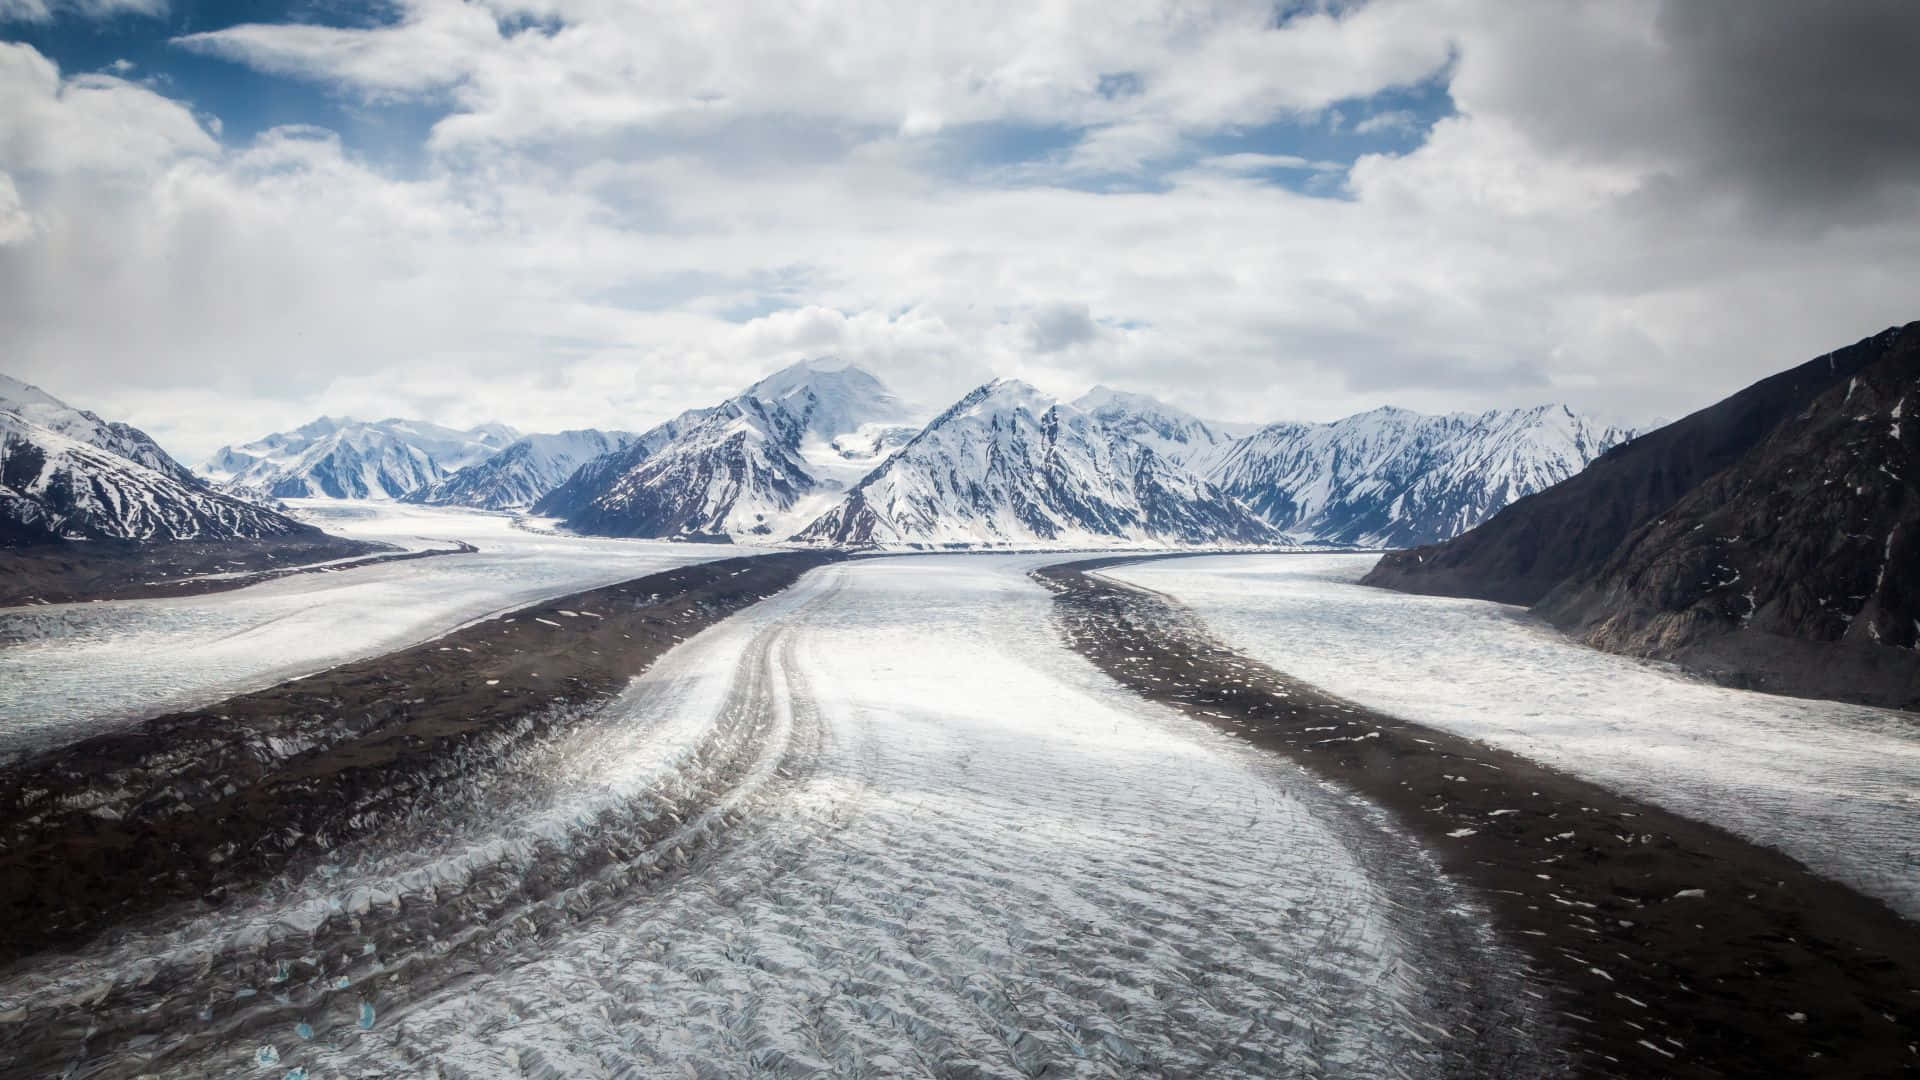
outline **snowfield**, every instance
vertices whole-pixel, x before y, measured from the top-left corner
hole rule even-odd
[[[626,1076],[661,1077],[978,1075],[1430,1075],[1514,1065],[1555,1042],[1533,1012],[1520,964],[1422,851],[1365,806],[1275,758],[1125,692],[1062,646],[1050,627],[1050,597],[1024,575],[1055,556],[904,556],[839,563],[673,649],[613,704],[541,756],[538,781],[446,797],[405,834],[339,852],[335,865],[197,917],[134,930],[76,956],[31,960],[0,981],[0,1011],[30,1009],[19,1033],[93,1030],[93,1048],[132,1042],[179,1076],[272,1064],[273,1075]]]
[[[1811,867],[1920,918],[1920,727],[1911,716],[1858,706],[1781,697],[1717,687],[1661,665],[1608,654],[1576,644],[1517,608],[1472,600],[1415,596],[1355,585],[1376,558],[1363,555],[1227,555],[1145,562],[1101,571],[1114,580],[1157,590],[1190,607],[1222,642],[1280,671],[1380,711],[1491,743],[1784,851]]]
[[[480,552],[397,562],[329,573],[297,574],[245,588],[187,597],[0,609],[0,755],[64,743],[121,722],[209,702],[344,662],[407,647],[494,612],[687,564],[754,552],[749,548],[540,535],[515,527],[508,516],[453,509],[317,499],[290,501],[300,516],[338,535],[388,542],[410,550],[450,547],[454,539],[472,543]]]

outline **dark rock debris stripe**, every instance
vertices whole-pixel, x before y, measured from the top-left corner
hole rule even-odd
[[[1447,870],[1484,897],[1501,934],[1525,950],[1554,985],[1578,1070],[1589,1076],[1920,1076],[1920,927],[1876,901],[1818,876],[1783,854],[1478,742],[1373,712],[1261,665],[1213,640],[1187,611],[1167,597],[1093,576],[1090,571],[1139,560],[1123,556],[1045,567],[1033,575],[1055,594],[1055,620],[1070,646],[1131,690],[1298,762],[1384,807],[1436,852]]]
[[[292,575],[344,571],[386,563],[479,552],[479,548],[460,540],[440,540],[454,546],[405,552],[383,543],[353,540],[323,534],[242,541],[149,543],[101,541],[0,550],[0,607],[190,596],[233,590]],[[232,574],[226,577],[208,577],[217,573]]]
[[[0,768],[0,968],[47,949],[76,947],[119,923],[155,913],[213,904],[398,822],[448,786],[487,780],[474,774],[588,716],[673,645],[790,585],[806,571],[838,558],[828,553],[799,552],[730,559],[684,567],[524,608],[396,653],[345,665],[202,709],[165,715]]]

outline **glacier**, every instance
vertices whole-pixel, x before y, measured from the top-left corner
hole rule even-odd
[[[1125,692],[1064,648],[1049,626],[1050,598],[1025,573],[1053,556],[908,556],[840,562],[674,648],[599,715],[530,762],[538,778],[469,797],[453,791],[400,834],[339,849],[324,867],[206,911],[165,916],[68,955],[34,957],[0,976],[0,1012],[30,1021],[0,1028],[0,1039],[72,1038],[154,1076],[240,1071],[264,1060],[301,1075],[580,1076],[899,1075],[939,1068],[984,1077],[1115,1075],[1150,1067],[1184,1074],[1440,1076],[1473,1068],[1463,1055],[1489,1050],[1509,1064],[1549,1053],[1557,1037],[1516,955],[1492,939],[1484,912],[1378,813],[1281,761]]]
[[[467,510],[317,499],[289,501],[302,517],[339,536],[380,541],[413,551],[471,542],[480,552],[384,564],[331,573],[297,574],[238,590],[175,598],[0,608],[0,755],[71,740],[133,719],[202,704],[349,660],[400,649],[499,611],[693,562],[752,552],[750,548],[569,537],[517,528],[513,517]]]
[[[1910,917],[1920,917],[1920,876],[1914,873],[1914,838],[1920,835],[1920,736],[1908,715],[1860,706],[1768,695],[1712,685],[1665,665],[1603,653],[1574,642],[1519,608],[1473,600],[1416,596],[1355,585],[1377,558],[1365,555],[1249,555],[1161,559],[1102,570],[1106,577],[1166,594],[1191,609],[1221,641],[1276,669],[1378,711],[1491,743],[1787,853],[1820,873],[1884,900]]]

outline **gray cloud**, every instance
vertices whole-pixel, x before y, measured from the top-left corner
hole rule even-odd
[[[1092,318],[1088,306],[1084,304],[1057,303],[1041,306],[1029,316],[1028,335],[1034,349],[1041,353],[1051,353],[1095,340],[1099,333],[1099,328]]]
[[[1789,0],[1675,0],[1663,9],[1659,25],[1672,53],[1689,110],[1677,119],[1675,137],[1687,143],[1672,149],[1697,153],[1709,179],[1740,185],[1772,208],[1855,217],[1895,189],[1910,196],[1920,185],[1920,5],[1904,0],[1840,0],[1830,3],[1800,3]]]
[[[421,152],[426,167],[395,176],[312,128],[222,145],[190,110],[149,87],[100,75],[62,74],[25,45],[0,49],[0,365],[84,404],[141,423],[186,457],[324,413],[411,414],[458,425],[495,417],[528,429],[645,425],[719,397],[800,356],[843,355],[935,408],[993,374],[1018,376],[1065,395],[1105,382],[1229,420],[1324,419],[1388,402],[1437,412],[1563,400],[1616,415],[1681,414],[1777,369],[1916,315],[1920,219],[1910,201],[1914,96],[1896,8],[1841,5],[1834,24],[1776,5],[1375,0],[1351,10],[1309,6],[1277,32],[1246,25],[1246,7],[1092,1],[1070,19],[1024,21],[1027,7],[943,6],[932,34],[905,5],[877,2],[843,26],[720,0],[671,25],[591,0],[405,0],[398,23],[343,32],[267,26],[200,41],[200,48],[352,94],[417,96],[452,108]],[[1134,191],[1082,191],[1063,178],[955,167],[941,141],[1001,128],[1091,133],[1064,153],[1128,169],[1200,134],[1301,116],[1439,68],[1457,107],[1411,152],[1362,156],[1327,199],[1271,182],[1275,168],[1320,165],[1282,143],[1187,164]],[[533,38],[508,39],[514,10],[564,16]],[[1129,93],[1100,75],[1140,72]]]
[[[1651,210],[1696,214],[1724,199],[1738,199],[1751,220],[1788,213],[1797,227],[1858,218],[1887,210],[1886,198],[1909,199],[1920,185],[1920,108],[1920,5],[1900,0],[1838,0],[1821,4],[1790,0],[1661,0],[1657,2],[1574,6],[1546,3],[1504,8],[1499,23],[1474,28],[1468,41],[1480,54],[1453,88],[1465,107],[1504,114],[1539,145],[1573,159],[1641,170],[1649,175],[1643,201]]]

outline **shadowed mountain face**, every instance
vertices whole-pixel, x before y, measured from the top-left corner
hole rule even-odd
[[[1526,603],[1591,644],[1614,651],[1677,660],[1729,681],[1764,689],[1912,707],[1920,701],[1920,590],[1910,569],[1920,565],[1920,435],[1911,414],[1920,406],[1920,323],[1895,328],[1751,386],[1727,400],[1618,448],[1563,484],[1516,503],[1478,529],[1448,542],[1386,556],[1364,581],[1407,591]]]

